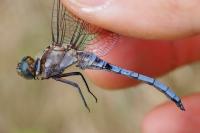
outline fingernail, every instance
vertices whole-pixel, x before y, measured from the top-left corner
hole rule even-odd
[[[77,8],[77,7],[81,9],[82,11],[87,12],[92,12],[104,9],[108,6],[110,5],[111,0],[67,0],[70,2],[71,6],[73,6]]]
[[[107,0],[69,0],[74,4],[85,6],[91,6],[89,7],[96,6],[103,5]]]

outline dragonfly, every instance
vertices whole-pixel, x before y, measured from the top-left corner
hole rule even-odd
[[[79,85],[76,82],[68,80],[64,77],[76,76],[80,76],[82,79],[86,87],[88,92],[95,100],[97,102],[96,96],[92,93],[84,76],[79,72],[70,72],[66,73],[65,70],[72,66],[75,66],[83,70],[87,69],[98,70],[103,70],[126,76],[130,78],[138,80],[143,82],[152,86],[161,92],[174,102],[180,110],[184,111],[185,109],[180,98],[176,94],[171,88],[159,81],[153,78],[139,73],[134,71],[128,70],[105,61],[101,57],[107,54],[117,43],[120,38],[120,36],[116,33],[104,30],[83,20],[69,12],[63,5],[59,0],[54,0],[52,13],[51,26],[51,31],[52,41],[49,46],[46,47],[41,56],[35,58],[35,59],[30,56],[26,56],[21,59],[16,68],[19,75],[27,79],[43,80],[52,79],[72,86],[77,89],[86,108],[90,111],[90,110]],[[101,46],[97,45],[101,41]]]

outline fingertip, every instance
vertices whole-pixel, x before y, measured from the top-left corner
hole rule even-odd
[[[135,37],[139,38],[154,39],[172,39],[185,37],[194,35],[199,34],[199,28],[194,28],[194,24],[193,20],[196,20],[197,14],[192,12],[187,12],[181,8],[174,8],[174,5],[169,2],[171,1],[147,1],[131,0],[127,0],[126,2],[118,0],[61,0],[67,9],[82,19],[90,23],[108,30],[118,33],[122,35]],[[175,7],[183,6],[188,3],[179,4],[181,2],[177,2]],[[196,5],[193,0],[191,3]],[[196,3],[199,4],[199,2]]]
[[[200,126],[199,128],[200,122],[200,106],[197,105],[199,104],[198,102],[200,99],[200,93],[193,95],[183,98],[183,104],[185,105],[186,109],[186,111],[183,111],[177,110],[175,105],[171,103],[168,103],[158,107],[148,114],[145,118],[142,125],[142,129],[143,133],[191,133],[198,133],[200,130]]]
[[[119,14],[117,12],[119,11],[115,9],[115,5],[113,1],[114,0],[61,0],[64,5],[68,10],[82,19],[90,23],[100,27],[106,29],[110,31],[117,32],[114,27],[117,25],[115,23],[113,26],[113,21],[115,21],[120,18]]]

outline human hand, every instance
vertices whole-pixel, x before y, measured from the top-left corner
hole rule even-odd
[[[163,38],[166,39],[176,38],[186,36],[199,34],[200,30],[200,7],[199,9],[200,1],[198,0],[183,1],[165,0],[147,0],[149,1],[143,0],[62,0],[67,8],[80,17],[85,20],[96,25],[111,31],[119,33],[123,35],[142,38],[153,39]]]
[[[71,3],[72,0],[62,0],[66,7],[83,19],[89,22],[109,30],[128,36],[130,37],[121,36],[119,43],[109,54],[103,57],[107,61],[113,64],[154,77],[162,75],[182,65],[196,61],[200,59],[200,36],[188,37],[189,36],[198,34],[200,31],[200,9],[198,5],[200,5],[200,1],[196,0],[184,1],[161,1],[159,0],[155,1],[128,0],[124,1],[116,0],[112,0],[111,3],[106,4],[102,1],[98,2],[98,0],[90,0],[92,6],[81,4],[76,5],[75,2]],[[186,133],[190,132],[194,133],[200,130],[200,117],[200,106],[198,106],[198,102],[200,99],[200,93],[183,98],[183,102],[186,107],[186,112],[174,112],[174,106],[170,103],[165,104],[155,109],[148,115],[146,117],[143,123],[143,133],[163,133],[167,132],[174,133]],[[107,88],[118,89],[134,85],[138,82],[128,78],[105,72],[95,71],[87,71],[88,76],[98,85]],[[180,40],[162,41],[158,39],[171,39],[180,38],[180,37],[185,38]],[[156,39],[158,40],[146,40],[136,39],[132,37],[137,37],[145,39]],[[103,3],[103,6],[96,6],[95,2]],[[78,0],[81,1],[88,1],[86,0]]]
[[[200,59],[200,36],[195,36],[197,37],[193,37],[173,42],[169,41],[148,41],[129,38],[123,36],[118,46],[114,49],[106,56],[103,58],[106,60],[122,67],[149,75],[155,77],[164,74],[169,71],[174,69],[179,66],[190,63],[196,61]],[[181,98],[186,110],[185,112],[178,111],[174,111],[175,107],[174,103],[170,102],[154,109],[151,113],[146,116],[143,125],[143,132],[146,133],[193,133],[197,133],[200,129],[199,124],[200,126],[200,108],[199,104],[200,98],[200,93]],[[94,83],[104,88],[115,89],[119,89],[134,85],[138,82],[137,81],[125,77],[110,73],[101,71],[87,71],[88,76],[92,79]],[[165,114],[170,114],[170,118],[168,115]]]

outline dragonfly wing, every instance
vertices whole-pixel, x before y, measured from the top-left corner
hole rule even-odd
[[[73,29],[72,33],[73,33],[70,39],[70,43],[72,47],[73,48],[79,50],[84,50],[87,44],[88,44],[93,40],[94,40],[99,33],[101,33],[102,29],[98,27],[88,23],[81,19],[77,18],[76,17],[76,21],[72,28],[73,28],[72,31]],[[68,37],[66,37],[64,41],[67,41]]]
[[[61,3],[60,0],[54,0],[54,2],[52,14],[52,23],[51,21],[52,27],[52,38],[53,44],[60,45],[70,45],[71,48],[78,50],[84,50],[84,49],[90,52],[95,52],[98,56],[102,56],[109,52],[115,45],[117,43],[118,39],[119,36],[117,34],[107,31],[104,30],[81,19],[72,14],[68,11],[65,8]]]
[[[120,36],[117,34],[109,31],[103,30],[100,34],[96,35],[96,38],[90,42],[89,43],[86,47],[85,50],[91,52],[95,53],[97,56],[102,57],[100,56],[104,56],[111,50],[116,46]]]
[[[63,7],[60,2],[60,0],[54,0],[52,12],[51,28],[52,32],[52,41],[53,43],[59,45],[57,44],[61,45],[63,33],[65,28],[65,23],[63,18],[65,18],[65,11]]]
[[[97,33],[101,31],[99,27],[98,29],[97,27],[92,25],[73,15],[68,11],[65,8],[61,3],[60,0],[54,0],[53,8],[52,13],[51,27],[52,31],[52,40],[54,44],[59,45],[68,44],[66,45],[71,45],[71,47],[75,49],[79,49],[89,42],[94,39]]]

